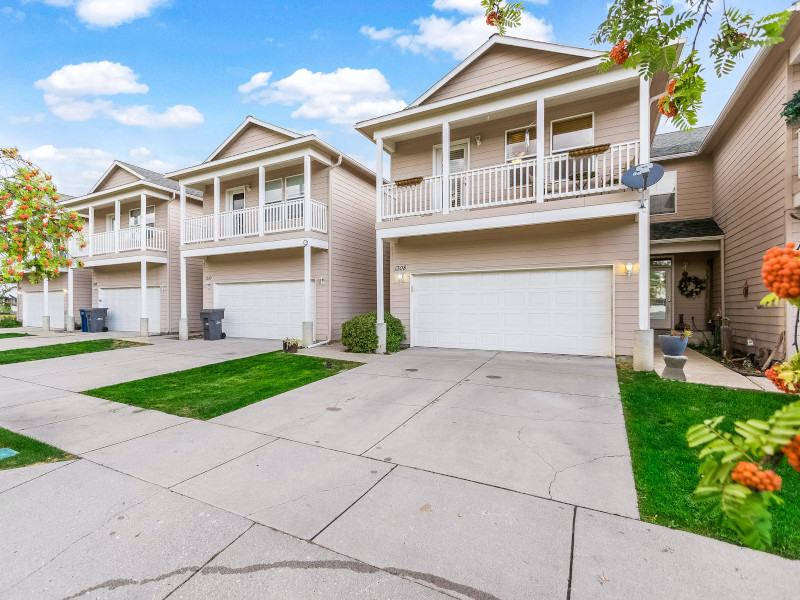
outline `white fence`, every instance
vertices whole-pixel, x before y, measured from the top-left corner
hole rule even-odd
[[[546,157],[544,163],[544,180],[547,199],[612,191],[624,188],[621,179],[624,172],[639,162],[639,142],[627,142],[612,145],[606,152],[584,156],[571,157],[566,153]]]
[[[74,239],[70,241],[70,254],[74,257],[82,257],[113,253],[117,252],[117,245],[115,241],[115,231],[109,231],[85,236],[86,247],[80,248],[80,240]],[[119,238],[118,251],[122,252],[127,251],[141,250],[141,226],[136,226],[119,230]],[[146,250],[167,251],[167,232],[163,229],[151,227],[146,227]]]

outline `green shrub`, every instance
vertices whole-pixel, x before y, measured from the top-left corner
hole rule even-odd
[[[13,317],[2,317],[0,320],[0,328],[10,328],[21,327],[22,323]]]
[[[378,346],[378,338],[376,333],[377,313],[373,312],[367,314],[359,315],[342,324],[342,342],[348,351],[363,353],[374,353]],[[387,352],[397,352],[406,336],[402,322],[388,312],[384,312],[384,316],[387,332]]]

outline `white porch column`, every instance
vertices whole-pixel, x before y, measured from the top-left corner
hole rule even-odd
[[[185,232],[186,206],[186,185],[179,185],[180,193],[180,244],[184,244],[186,239]]]
[[[536,187],[536,201],[540,203],[544,201],[545,189],[544,180],[545,182],[545,133],[546,129],[545,120],[545,103],[544,98],[540,98],[537,102],[536,135],[536,177],[535,181]]]
[[[91,256],[93,255],[93,240],[95,224],[94,207],[90,206],[88,209],[88,233],[89,239],[87,244],[88,248],[88,255]]]
[[[649,307],[650,299],[649,293],[650,281],[650,229],[649,206],[649,192],[644,192],[645,199],[644,206],[639,212],[638,231],[638,260],[639,264],[638,281],[638,307],[639,319],[638,328],[634,333],[634,369],[638,371],[649,371],[653,369],[653,360],[654,338],[650,323]],[[650,119],[649,84],[644,78],[640,78],[639,109],[639,140],[640,144],[639,163],[647,163],[650,159]]]
[[[145,252],[147,248],[146,245],[146,194],[142,193],[140,196],[140,227],[141,249],[142,252]]]
[[[259,188],[258,193],[258,215],[257,219],[258,225],[258,236],[264,236],[265,220],[265,216],[264,212],[265,206],[265,193],[266,171],[264,166],[258,166],[258,184]]]
[[[146,260],[143,256],[141,261],[140,292],[141,307],[140,322],[140,336],[145,337],[149,335],[149,328],[147,298],[147,264]]]
[[[187,289],[186,258],[181,255],[180,262],[180,309],[179,332],[179,340],[188,340],[188,318],[187,295]]]
[[[213,208],[214,213],[213,216],[213,225],[214,241],[219,241],[219,235],[220,225],[219,221],[220,217],[220,177],[214,177],[213,182],[214,189]]]
[[[302,325],[302,345],[307,347],[313,343],[314,339],[314,324],[311,316],[312,312],[312,308],[311,304],[312,300],[311,263],[311,248],[306,239],[304,246],[304,317]]]
[[[383,139],[379,136],[376,140],[376,147],[377,151],[376,156],[376,221],[381,223],[382,219],[383,178]]]
[[[68,266],[67,273],[67,318],[65,324],[65,328],[68,333],[74,332],[75,327],[74,306],[74,269]]]
[[[311,231],[311,169],[311,158],[309,154],[304,155],[304,207],[303,211],[304,221],[304,227],[305,231]]]
[[[442,199],[443,213],[448,215],[450,208],[450,186],[449,182],[450,168],[450,123],[445,121],[442,125]]]
[[[46,277],[43,280],[43,296],[42,319],[42,329],[46,331],[50,330],[49,300],[49,281]]]
[[[114,232],[114,244],[115,252],[119,253],[119,241],[120,221],[121,217],[120,206],[120,200],[115,200],[115,209]]]
[[[381,354],[386,353],[386,326],[384,312],[385,312],[384,303],[384,262],[383,249],[384,241],[379,235],[376,239],[376,276],[377,286],[376,293],[377,303],[376,310],[377,314],[376,331],[378,339],[378,345],[376,353]]]

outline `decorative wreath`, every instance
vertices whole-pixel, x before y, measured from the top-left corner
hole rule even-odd
[[[685,270],[678,284],[678,291],[685,297],[690,298],[694,298],[700,295],[707,287],[707,279],[689,275]]]

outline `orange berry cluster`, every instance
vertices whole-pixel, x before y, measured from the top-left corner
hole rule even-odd
[[[671,118],[677,115],[677,108],[674,102],[668,99],[668,95],[666,94],[659,99],[658,104],[658,110],[661,114]]]
[[[781,477],[770,470],[760,471],[757,465],[748,462],[740,461],[731,473],[731,478],[741,485],[763,491],[780,491],[782,482]]]
[[[499,20],[497,11],[493,10],[492,11],[488,13],[486,20],[487,25],[493,26],[497,25]]]
[[[787,384],[784,380],[779,377],[780,372],[776,368],[776,366],[773,366],[765,372],[765,376],[771,381],[776,388],[785,393],[792,393],[796,394],[799,390],[790,390]]]
[[[629,51],[626,49],[629,42],[627,40],[623,40],[615,45],[613,47],[609,54],[609,58],[613,61],[618,65],[623,65],[629,56]]]
[[[763,257],[762,274],[763,282],[767,288],[781,298],[788,299],[795,299],[800,297],[800,252],[794,250],[794,244],[789,241],[784,248],[776,247],[770,248]]]
[[[675,89],[677,81],[678,80],[672,79],[669,83],[667,87],[667,92],[669,95],[673,95],[675,93]]]
[[[781,449],[787,458],[787,462],[798,472],[800,472],[800,435],[794,437],[791,442]]]

